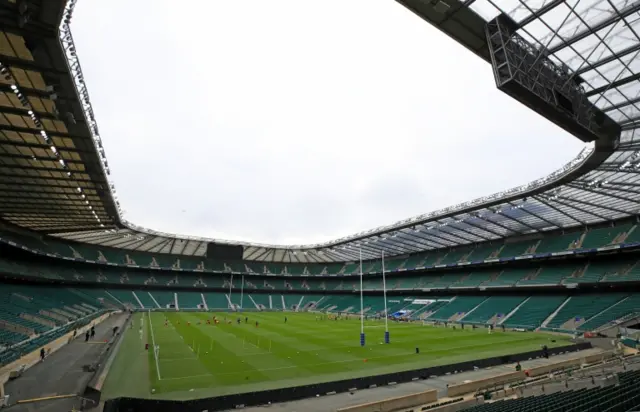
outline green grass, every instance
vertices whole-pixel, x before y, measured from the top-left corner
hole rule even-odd
[[[233,320],[233,324],[206,325],[205,321],[212,318],[213,313],[195,312],[156,312],[135,315],[134,327],[127,330],[119,352],[105,383],[104,398],[124,396],[171,399],[187,399],[261,390],[360,377],[478,359],[539,349],[544,343],[551,347],[569,344],[568,340],[554,335],[555,343],[550,342],[550,336],[543,333],[497,332],[489,335],[485,329],[456,330],[412,324],[390,323],[391,344],[383,344],[384,322],[370,321],[365,324],[367,344],[364,348],[359,346],[360,320],[316,320],[316,315],[307,313],[287,313],[288,323],[284,323],[284,313],[247,313],[249,324],[244,323],[244,314],[216,313],[219,319],[226,317]],[[144,351],[144,344],[153,342],[160,347],[157,360],[152,350]],[[242,316],[242,322],[239,326],[235,321],[238,316]],[[420,347],[420,355],[415,354],[415,347]],[[170,325],[164,326],[166,318]],[[259,327],[254,326],[257,319]]]

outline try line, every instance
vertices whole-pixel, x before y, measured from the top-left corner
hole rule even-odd
[[[149,310],[148,313],[150,329],[152,343],[152,347],[153,355],[155,360],[157,376],[158,380],[162,380],[161,378],[158,357],[156,352],[156,348],[153,329],[153,326],[151,318],[151,313]]]

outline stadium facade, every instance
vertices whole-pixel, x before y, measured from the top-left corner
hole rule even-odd
[[[145,309],[249,309],[357,313],[360,287],[355,277],[364,272],[365,310],[378,315],[386,302],[390,311],[405,311],[417,319],[575,332],[595,331],[640,313],[640,256],[637,252],[640,247],[640,145],[638,133],[640,125],[640,3],[623,0],[562,1],[406,0],[397,1],[493,66],[497,87],[585,142],[585,148],[560,170],[525,185],[325,243],[304,245],[273,245],[176,235],[143,228],[124,220],[100,134],[70,28],[76,1],[46,0],[3,2],[0,17],[0,275],[4,281],[1,291],[0,345],[29,343],[19,351],[0,350],[2,365],[69,331],[71,321],[87,322],[114,308]],[[390,299],[381,301],[383,252]],[[52,297],[50,285],[59,286]]]

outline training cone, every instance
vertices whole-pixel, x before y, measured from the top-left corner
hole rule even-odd
[[[368,360],[369,359],[366,359],[362,360],[366,363]]]

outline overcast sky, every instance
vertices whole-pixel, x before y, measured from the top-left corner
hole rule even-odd
[[[497,90],[489,65],[392,0],[200,0],[87,0],[79,2],[71,25],[118,195],[128,220],[140,226],[173,233],[282,244],[324,241],[424,213],[522,184],[554,171],[579,153],[582,143]]]

